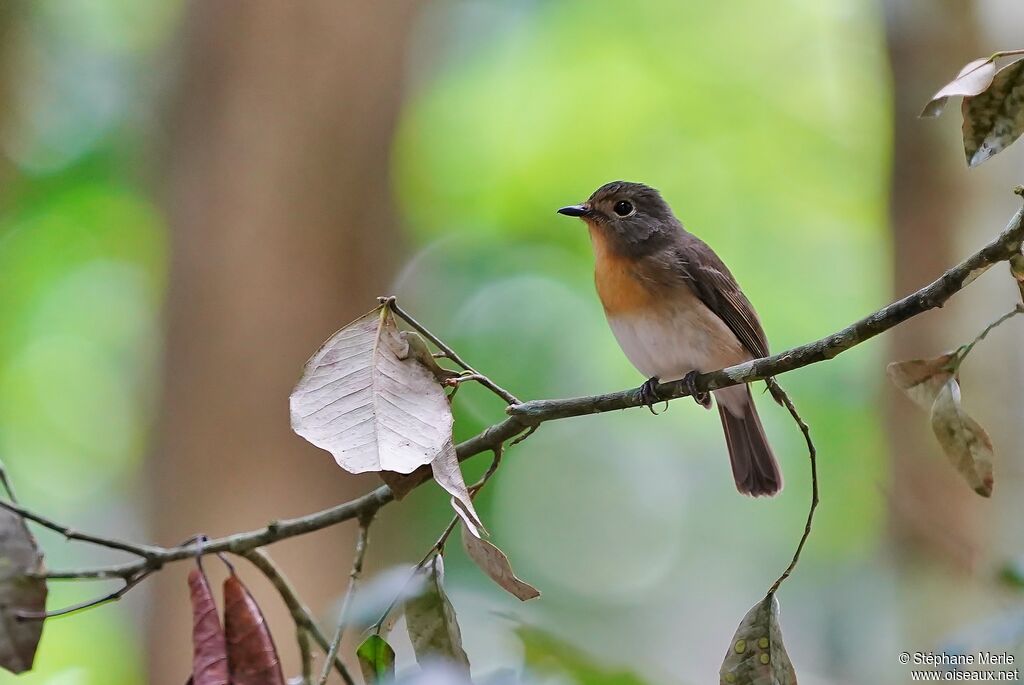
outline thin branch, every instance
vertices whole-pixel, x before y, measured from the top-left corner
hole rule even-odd
[[[971,342],[960,347],[956,354],[959,363],[963,361],[970,353],[978,342],[983,341],[990,332],[1011,318],[1020,314],[1024,314],[1024,304],[1019,304],[1013,309],[997,318],[985,327]]]
[[[442,351],[443,356],[471,374],[471,379],[478,382],[486,387],[510,405],[521,403],[515,396],[494,382],[487,376],[478,372],[466,362],[449,346],[399,306],[394,296],[377,298],[383,304],[388,304],[394,312]]]
[[[829,336],[778,354],[695,377],[696,390],[702,392],[765,379],[832,358],[928,310],[939,307],[991,266],[1020,253],[1024,227],[1024,211],[1022,207],[997,237],[932,283]],[[91,568],[48,572],[42,575],[51,579],[83,579],[128,578],[141,570],[155,568],[165,563],[191,557],[198,553],[229,552],[237,554],[281,540],[308,533],[374,512],[394,499],[389,487],[381,486],[365,495],[328,509],[296,518],[273,522],[264,528],[211,540],[200,547],[195,544],[165,548],[145,548],[148,558],[135,562]],[[544,422],[641,406],[643,402],[637,388],[609,394],[568,399],[538,400],[508,406],[510,417],[456,446],[460,462],[497,447]],[[690,395],[682,382],[659,384],[658,393],[661,398],[676,399]],[[397,308],[397,313],[437,345],[436,337]],[[428,468],[413,472],[424,482],[430,479]],[[108,546],[114,541],[88,536],[94,542]]]
[[[811,437],[809,428],[798,412],[790,398],[774,379],[770,377],[767,381],[774,397],[782,402],[798,425],[804,437],[808,451],[811,476],[811,500],[806,520],[805,527],[791,561],[787,567],[770,588],[766,596],[771,597],[790,575],[797,565],[804,547],[812,529],[814,514],[819,502],[819,491],[816,456],[816,450]]]
[[[297,628],[296,633],[296,638],[300,654],[300,658],[302,671],[301,680],[301,685],[311,685],[313,674],[313,659],[311,647],[309,639],[309,632],[303,628]]]
[[[403,584],[397,595],[389,604],[381,616],[370,628],[379,635],[383,625],[394,610],[398,602],[405,593],[406,589],[415,578],[417,574],[434,554],[443,552],[446,542],[462,518],[458,515],[454,515],[436,541],[414,566],[409,576]],[[493,456],[492,463],[482,477],[474,484],[467,488],[470,498],[474,498],[479,491],[486,484],[496,471],[500,464],[504,453],[504,446],[500,445],[493,449]]]
[[[696,376],[694,386],[699,393],[765,379],[830,359],[922,313],[939,307],[992,266],[1019,252],[1024,231],[1024,208],[1021,208],[998,236],[981,249],[928,285],[837,332],[815,341],[768,357],[756,359],[721,370]],[[610,394],[569,399],[536,400],[509,407],[507,412],[527,425],[535,425],[547,421],[642,406],[643,402],[639,388]],[[660,399],[676,399],[690,395],[683,380],[659,384],[657,391]]]
[[[159,553],[162,548],[136,544],[111,538],[102,537],[80,532],[63,525],[11,502],[0,500],[0,506],[22,517],[60,534],[68,540],[75,540],[122,551],[128,552],[147,559]],[[10,494],[11,490],[6,481],[6,476],[1,476],[6,491]]]
[[[27,611],[19,611],[15,613],[17,620],[43,620],[68,615],[118,600],[134,587],[151,575],[155,570],[144,570],[129,578],[125,579],[123,586],[107,595],[56,610],[39,612]]]
[[[264,574],[281,596],[296,626],[298,642],[303,665],[303,674],[307,682],[311,682],[312,674],[311,656],[308,639],[310,635],[326,654],[331,649],[327,639],[313,618],[313,613],[301,600],[291,583],[265,550],[256,548],[244,552],[240,554]],[[348,671],[341,660],[336,658],[333,663],[337,671],[344,679]]]
[[[10,480],[8,476],[5,464],[0,461],[0,482],[9,499],[16,504],[18,500],[14,491]]]
[[[353,556],[352,568],[349,575],[349,583],[343,601],[336,630],[327,653],[327,657],[319,679],[319,685],[325,685],[329,677],[331,662],[335,660],[348,623],[348,615],[363,567],[366,551],[368,544],[369,528],[373,517],[360,517],[357,539]],[[347,673],[343,673],[342,677],[348,685],[356,685]]]

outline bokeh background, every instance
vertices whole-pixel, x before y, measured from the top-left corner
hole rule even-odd
[[[641,380],[618,351],[593,293],[589,244],[582,225],[553,213],[613,178],[638,179],[659,187],[687,225],[720,252],[758,308],[775,351],[825,335],[929,281],[1001,228],[1015,208],[1024,152],[1016,148],[969,172],[960,149],[956,106],[941,121],[915,119],[922,104],[965,62],[998,49],[1020,48],[1024,8],[1011,0],[809,0],[708,2],[545,0],[161,2],[42,0],[0,3],[0,452],[26,505],[80,528],[169,545],[200,532],[218,535],[313,511],[363,492],[374,481],[339,473],[331,458],[289,433],[287,396],[307,356],[330,334],[390,292],[480,369],[523,398],[571,396],[636,386]],[[781,409],[762,399],[762,415],[787,477],[785,493],[769,502],[744,499],[734,492],[717,417],[683,401],[658,418],[637,410],[550,424],[512,451],[481,498],[481,514],[521,575],[543,589],[543,598],[522,606],[493,586],[452,547],[448,580],[476,674],[522,665],[516,622],[542,626],[613,668],[627,668],[648,683],[712,683],[738,620],[785,566],[803,524],[810,482],[801,438]],[[1022,331],[1015,321],[994,334],[963,368],[966,406],[992,433],[998,451],[996,495],[984,502],[959,480],[934,446],[924,415],[885,386],[885,362],[933,354],[961,343],[1014,303],[1016,289],[998,268],[946,306],[832,361],[786,375],[784,382],[812,426],[820,452],[822,506],[801,566],[780,594],[788,648],[804,684],[907,683],[898,652],[947,648],[1019,651],[1024,640],[1024,598],[1008,579],[1024,549]],[[34,673],[0,682],[62,685],[180,683],[188,671],[190,622],[183,564],[176,564],[117,604],[48,622]],[[342,526],[270,549],[328,626],[345,584],[354,530]],[[420,557],[449,517],[445,496],[425,486],[374,524],[368,575]],[[456,399],[458,436],[469,436],[503,415],[494,397],[466,386]],[[298,668],[290,621],[260,575],[241,569],[263,603],[291,674]],[[50,568],[67,568],[119,559],[41,531]],[[53,584],[52,608],[103,593],[103,583]],[[401,665],[412,663],[407,642],[397,637]]]

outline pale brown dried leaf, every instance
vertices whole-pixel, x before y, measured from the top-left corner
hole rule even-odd
[[[409,354],[410,344],[400,334],[390,308],[382,306],[361,317],[333,335],[307,363],[302,377],[290,398],[293,430],[315,445],[330,452],[342,468],[353,473],[387,470],[407,474],[436,458],[451,440],[453,419],[448,399],[432,371]]]
[[[994,61],[990,58],[983,58],[972,61],[963,67],[956,78],[941,88],[926,105],[919,116],[923,118],[928,117],[937,117],[942,113],[949,97],[964,96],[975,96],[985,91],[991,84],[996,71]]]
[[[531,585],[516,576],[506,555],[498,548],[490,542],[473,535],[463,526],[462,541],[469,558],[487,575],[497,584],[521,601],[526,601],[540,596],[540,591]]]
[[[779,602],[771,594],[748,611],[736,631],[720,670],[720,685],[797,685],[795,670],[789,658],[783,643],[779,618]]]
[[[43,556],[34,538],[28,529],[22,517],[6,509],[0,509],[0,667],[14,673],[21,673],[31,669],[44,624],[43,620],[21,620],[16,616],[20,613],[39,614],[46,611],[47,586],[45,580],[34,576],[44,571]]]
[[[953,364],[956,358],[955,353],[948,353],[935,358],[910,360],[890,363],[887,367],[887,373],[893,383],[917,404],[926,410],[930,410],[939,392],[948,379],[953,377],[955,371]]]
[[[991,496],[993,485],[993,445],[986,431],[962,409],[960,387],[956,380],[951,377],[942,388],[934,402],[931,413],[931,423],[933,431],[947,456],[959,472],[977,493],[985,497]]]
[[[966,158],[970,167],[977,166],[1006,148],[1024,133],[1024,60],[1019,60],[997,71],[989,88],[977,96],[964,98],[962,107],[963,119],[963,135]]]
[[[440,486],[452,496],[451,503],[453,509],[474,536],[478,537],[487,533],[474,507],[462,474],[454,445],[450,440],[443,450],[431,463],[431,467],[434,479]]]
[[[443,588],[444,567],[442,557],[436,553],[419,572],[424,576],[424,591],[419,595],[406,601],[404,606],[407,628],[418,662],[422,664],[441,659],[469,668],[468,658],[462,646],[462,639],[455,612]]]

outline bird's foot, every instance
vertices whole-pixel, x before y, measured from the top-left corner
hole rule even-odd
[[[697,370],[692,370],[685,375],[682,380],[683,385],[697,403],[706,409],[710,409],[712,405],[711,397],[709,392],[702,392],[697,390],[695,381],[698,374]]]
[[[657,391],[657,387],[660,381],[657,377],[651,377],[640,386],[639,391],[640,399],[642,403],[652,414],[657,415],[659,412],[655,410],[654,405],[662,400]],[[666,401],[666,409],[667,407],[667,399]]]

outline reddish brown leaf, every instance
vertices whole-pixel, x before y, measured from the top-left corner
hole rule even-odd
[[[228,659],[232,685],[286,685],[278,655],[264,617],[253,597],[233,572],[224,582],[225,625]]]
[[[188,578],[193,616],[193,647],[194,651],[191,683],[195,685],[228,685],[229,679],[225,636],[218,616],[217,609],[209,583],[201,568],[197,566],[189,572]]]

